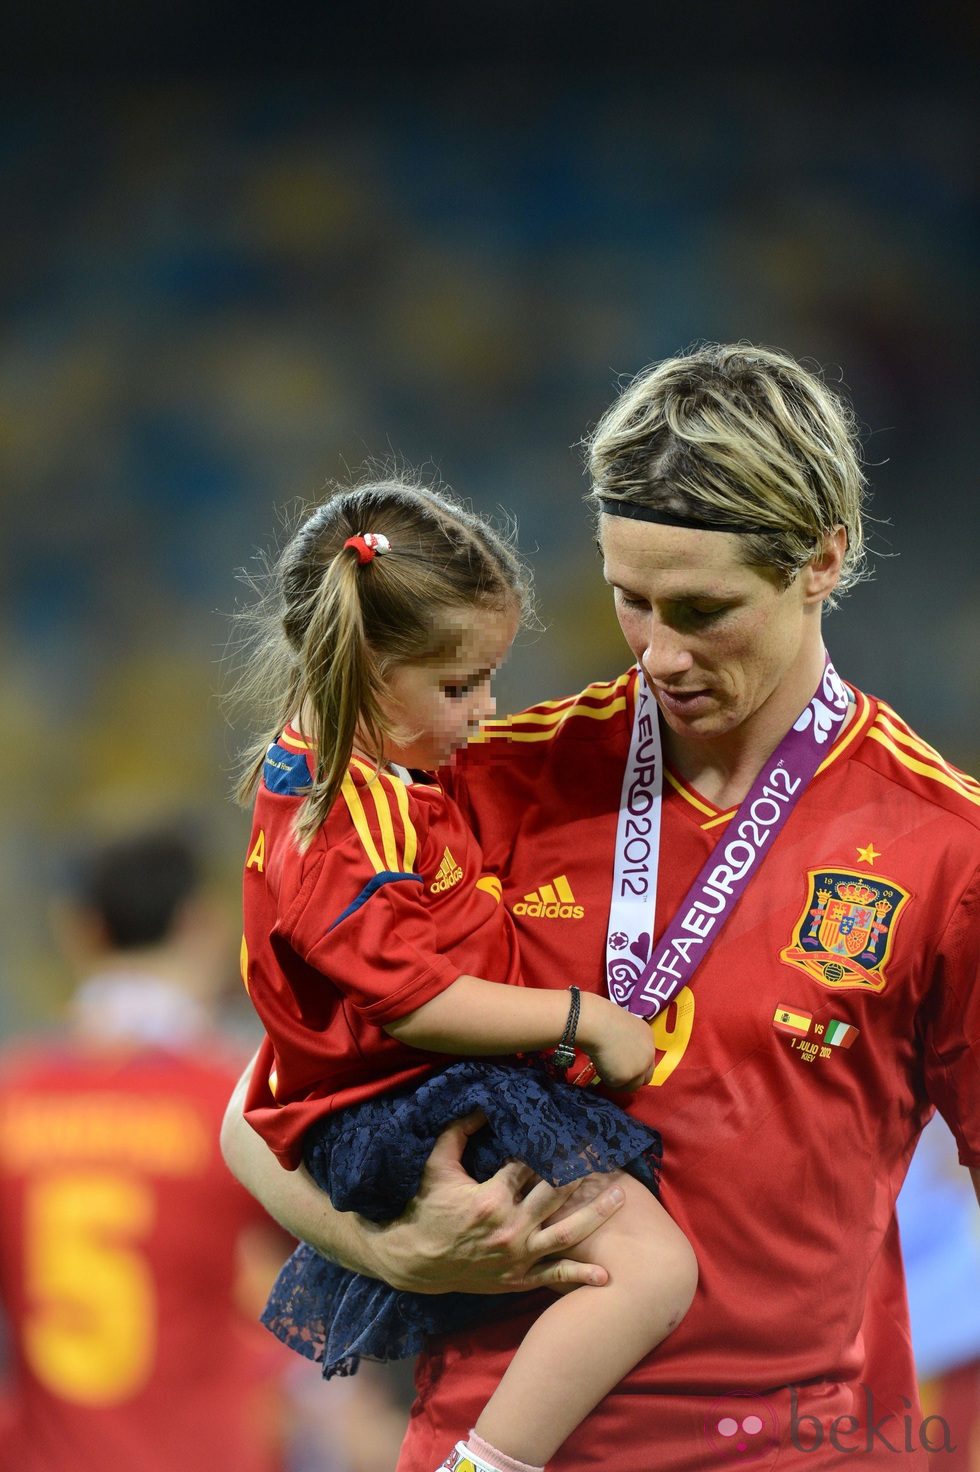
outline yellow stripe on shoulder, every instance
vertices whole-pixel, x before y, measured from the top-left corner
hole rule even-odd
[[[920,737],[889,707],[883,702],[879,702],[878,724],[888,735],[914,755],[934,765],[945,774],[958,781],[970,792],[980,795],[980,783],[969,774],[957,768],[946,760],[939,752]]]
[[[907,769],[953,791],[965,801],[974,805],[980,807],[980,793],[967,786],[957,778],[931,764],[920,760],[907,749],[896,741],[877,723],[868,731],[868,739],[875,741],[887,750]]]
[[[478,742],[502,738],[514,742],[536,742],[554,739],[570,718],[576,716],[598,721],[607,720],[627,707],[624,699],[600,709],[592,707],[572,707],[558,718],[537,730],[515,730],[511,724],[501,728],[482,729],[471,740]]]
[[[476,743],[499,739],[521,742],[534,742],[552,739],[571,718],[605,721],[626,709],[626,693],[631,677],[631,671],[613,681],[595,682],[575,696],[559,701],[542,702],[527,710],[504,719],[484,722],[471,740]]]
[[[410,817],[407,792],[404,782],[391,773],[376,770],[372,765],[353,757],[351,764],[364,778],[372,799],[379,826],[386,870],[390,872],[406,873],[413,872],[418,848],[417,834]],[[392,809],[392,798],[403,836],[403,842],[399,842]]]
[[[418,847],[417,834],[410,816],[408,798],[408,791],[405,783],[395,776],[391,780],[404,834],[404,845],[400,872],[414,873]]]
[[[530,718],[534,713],[551,714],[559,714],[588,700],[609,701],[623,696],[628,688],[634,672],[630,670],[613,680],[592,682],[581,691],[572,696],[555,700],[539,702],[525,711],[517,714],[507,719],[521,721]]]
[[[366,854],[376,873],[382,873],[386,867],[380,856],[371,831],[359,791],[349,771],[344,776],[341,788],[341,792],[349,812],[356,831]]]
[[[300,751],[307,751],[312,749],[310,743],[302,740],[291,732],[283,731],[278,738],[280,744],[290,749]]]

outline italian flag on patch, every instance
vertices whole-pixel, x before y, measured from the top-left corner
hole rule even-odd
[[[827,1023],[823,1042],[832,1046],[838,1046],[849,1049],[859,1034],[860,1029],[851,1024],[834,1019]]]

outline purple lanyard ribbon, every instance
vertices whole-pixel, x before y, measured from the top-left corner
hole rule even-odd
[[[652,1021],[690,980],[730,916],[842,728],[850,699],[827,655],[821,680],[811,700],[768,760],[732,820],[723,839],[709,857],[658,942],[652,949],[653,907],[659,863],[659,838],[648,845],[649,857],[641,885],[626,877],[638,873],[630,868],[628,796],[637,792],[637,773],[653,771],[653,781],[646,775],[641,785],[652,792],[652,816],[659,827],[662,787],[662,758],[659,750],[651,757],[649,726],[656,726],[659,749],[659,722],[644,715],[644,729],[639,731],[640,712],[647,708],[645,679],[641,668],[637,680],[633,735],[623,789],[607,956],[608,993],[617,1004]],[[638,919],[638,905],[622,896],[627,889],[631,895],[643,893],[645,919]],[[639,922],[650,929],[635,933]]]

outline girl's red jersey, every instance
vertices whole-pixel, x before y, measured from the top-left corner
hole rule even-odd
[[[288,1168],[301,1163],[303,1135],[321,1115],[416,1082],[447,1059],[407,1046],[384,1032],[383,1025],[409,1014],[466,973],[509,984],[521,984],[515,927],[501,903],[500,882],[485,874],[481,850],[455,803],[436,782],[409,782],[354,759],[337,801],[307,850],[301,852],[292,827],[310,780],[307,745],[290,727],[269,751],[257,799],[243,882],[244,908],[243,978],[267,1034],[246,1101],[245,1115]]]

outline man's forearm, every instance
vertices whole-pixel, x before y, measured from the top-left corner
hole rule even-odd
[[[622,1206],[625,1196],[612,1179],[607,1187],[598,1177],[556,1188],[536,1180],[528,1168],[511,1161],[486,1182],[474,1182],[461,1165],[467,1139],[486,1122],[478,1113],[447,1126],[437,1140],[424,1169],[418,1194],[396,1221],[377,1225],[355,1214],[337,1211],[304,1170],[285,1171],[243,1117],[242,1109],[253,1064],[248,1065],[227,1107],[221,1133],[221,1149],[229,1169],[284,1229],[346,1267],[400,1289],[428,1293],[463,1292],[495,1294],[538,1288],[605,1283],[609,1274],[584,1258],[567,1258],[563,1254],[583,1241]]]
[[[971,1176],[979,1205],[980,1203],[980,1167],[971,1167],[970,1172]]]
[[[244,1119],[242,1114],[243,1102],[252,1067],[250,1062],[238,1083],[227,1108],[221,1132],[221,1150],[228,1168],[249,1192],[258,1198],[268,1213],[292,1236],[311,1243],[318,1251],[347,1267],[370,1276],[379,1276],[370,1252],[371,1226],[352,1213],[341,1213],[334,1208],[327,1194],[318,1189],[305,1170],[288,1171],[281,1167],[266,1144]]]

